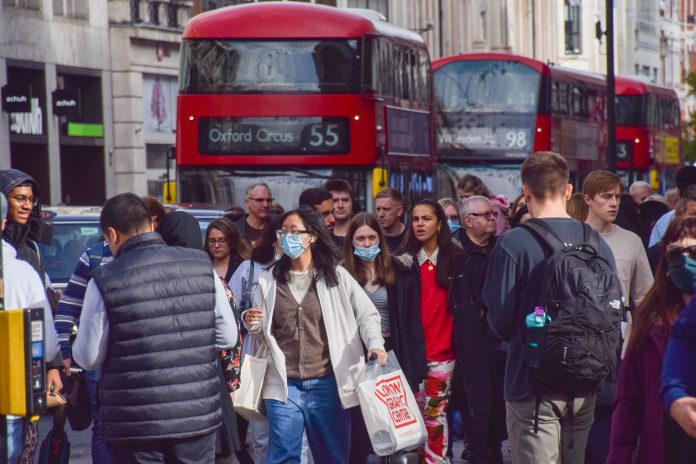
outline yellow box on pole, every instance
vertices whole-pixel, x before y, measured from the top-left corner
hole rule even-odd
[[[44,355],[44,342],[43,309],[17,309],[0,311],[0,379],[0,415],[34,416],[44,412],[46,408],[45,364]]]
[[[374,167],[372,174],[372,194],[373,200],[379,191],[383,189],[388,187],[388,169],[381,167]]]

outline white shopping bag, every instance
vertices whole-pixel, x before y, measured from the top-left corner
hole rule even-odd
[[[380,366],[375,360],[366,364],[364,375],[358,386],[358,394],[362,413],[374,451],[378,455],[383,456],[390,455],[400,450],[413,449],[424,443],[427,438],[427,433],[421,412],[416,402],[413,394],[393,352],[389,351],[387,364]]]
[[[267,365],[266,352],[267,352],[265,343],[259,346],[255,354],[246,354],[241,362],[240,383],[239,389],[236,392],[233,406],[236,413],[244,417],[247,421],[258,420],[265,420],[265,411],[263,405],[262,393]]]

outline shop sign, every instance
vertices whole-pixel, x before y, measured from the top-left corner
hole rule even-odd
[[[79,117],[81,110],[80,92],[76,89],[58,89],[53,92],[53,112],[55,116]]]
[[[31,111],[31,99],[30,88],[27,86],[23,86],[9,85],[9,84],[2,87],[2,111],[9,113],[23,113]]]
[[[26,112],[10,113],[10,131],[12,134],[25,135],[43,135],[43,112],[38,98],[31,98],[31,112]]]

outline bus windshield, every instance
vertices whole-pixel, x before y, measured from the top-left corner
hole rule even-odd
[[[197,39],[183,41],[181,57],[180,94],[299,93],[343,94],[356,92],[359,83],[358,40],[279,40],[257,41]]]
[[[462,60],[447,64],[434,73],[434,84],[440,110],[447,112],[457,112],[461,111],[472,112],[493,113],[497,112],[536,113],[538,108],[541,77],[540,73],[521,63],[514,61],[488,60]]]

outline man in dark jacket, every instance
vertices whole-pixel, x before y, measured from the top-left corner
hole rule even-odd
[[[73,359],[87,370],[102,369],[99,396],[102,433],[114,462],[214,462],[215,433],[221,424],[221,416],[218,377],[216,365],[217,349],[227,349],[234,345],[238,336],[234,317],[221,283],[215,276],[210,260],[203,251],[167,246],[158,234],[153,232],[148,209],[135,194],[125,193],[107,200],[102,211],[100,223],[114,257],[113,261],[95,270],[85,292],[80,328],[73,347]]]
[[[45,288],[46,284],[45,273],[37,244],[37,242],[50,244],[52,237],[52,228],[40,219],[39,194],[39,187],[35,179],[23,172],[15,169],[0,170],[0,191],[6,196],[8,203],[5,228],[2,232],[2,238],[16,250],[17,259],[27,262],[36,270]],[[47,359],[47,385],[51,392],[57,392],[61,390],[62,384],[59,371],[63,366],[62,356],[59,352],[56,357],[51,360]],[[23,436],[24,447],[23,458],[32,460],[38,441],[38,423],[32,423],[27,420],[24,425]],[[55,302],[55,296],[52,290],[46,292],[49,303],[53,306]]]
[[[234,223],[242,237],[254,248],[259,242],[271,218],[271,206],[274,200],[269,186],[265,183],[256,183],[247,188],[245,202],[248,213]]]
[[[481,294],[487,266],[487,258],[496,241],[495,233],[496,229],[495,214],[489,199],[482,196],[472,196],[462,201],[459,206],[460,218],[462,227],[454,235],[468,256],[467,269],[472,297],[479,306],[482,315],[481,328],[485,340],[490,378],[491,408],[490,415],[473,416],[464,414],[462,419],[467,436],[486,438],[486,442],[480,444],[470,438],[466,459],[472,462],[502,463],[501,443],[506,437],[505,414],[505,405],[503,397],[503,388],[506,353],[502,346],[502,341],[492,330],[486,320],[484,306],[481,300]],[[479,433],[484,428],[488,433],[484,436]],[[455,387],[454,391],[464,391]]]

